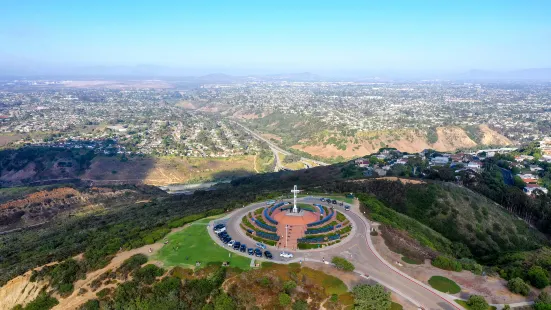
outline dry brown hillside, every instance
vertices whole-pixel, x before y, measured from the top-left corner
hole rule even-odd
[[[439,127],[435,129],[438,137],[436,143],[430,143],[425,132],[415,129],[405,129],[386,131],[358,132],[354,138],[348,138],[345,151],[332,144],[314,144],[309,141],[305,141],[301,144],[294,145],[293,148],[306,152],[313,155],[328,158],[340,156],[346,158],[350,158],[360,156],[377,152],[382,146],[393,147],[405,152],[417,152],[427,149],[433,149],[441,151],[454,151],[458,149],[477,147],[478,144],[470,138],[466,131],[459,127]],[[509,145],[513,143],[506,137],[491,129],[486,125],[480,125],[479,129],[482,134],[480,145]]]

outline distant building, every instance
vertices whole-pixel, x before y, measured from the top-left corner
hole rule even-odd
[[[432,166],[433,165],[445,165],[449,163],[449,159],[448,157],[438,156],[433,158],[432,158],[430,162]]]
[[[524,186],[524,191],[527,195],[531,195],[533,194],[535,190],[540,190],[546,194],[548,193],[548,191],[547,189],[536,184],[527,184],[525,188]]]

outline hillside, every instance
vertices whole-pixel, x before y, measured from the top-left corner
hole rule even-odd
[[[90,151],[74,149],[28,147],[15,150],[0,150],[0,185],[6,186],[35,185],[48,184],[49,180],[58,181],[69,181],[76,179],[92,182],[96,184],[139,184],[160,185],[194,183],[239,177],[255,173],[259,169],[263,169],[266,159],[262,157],[257,158],[253,155],[222,158],[192,158],[170,157],[140,157],[102,156]]]
[[[357,132],[353,137],[347,137],[337,133],[333,134],[327,133],[311,139],[306,138],[291,146],[294,149],[322,158],[332,158],[336,157],[349,158],[375,153],[382,147],[391,147],[410,153],[419,152],[425,149],[433,149],[441,151],[454,151],[460,149],[467,149],[479,146],[494,145],[508,145],[513,144],[510,140],[485,125],[481,125],[473,129],[468,130],[458,127],[439,127],[432,131],[425,131],[414,129],[404,129],[383,131]],[[476,131],[476,136],[472,134]]]

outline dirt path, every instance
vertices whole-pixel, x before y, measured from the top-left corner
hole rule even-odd
[[[253,166],[256,173],[260,173],[259,172],[257,169],[257,155],[255,155],[254,158],[254,162]]]
[[[104,273],[109,270],[115,270],[127,259],[136,254],[143,254],[150,257],[156,253],[164,245],[162,239],[156,243],[131,250],[117,253],[108,265],[105,267],[91,272],[86,275],[86,279],[75,282],[73,292],[70,296],[63,298],[56,296],[60,303],[52,309],[57,310],[76,309],[88,300],[96,298],[96,293],[102,289],[108,287],[114,287],[116,284],[103,285],[93,292],[90,288],[91,282]],[[184,226],[172,229],[170,233],[178,232],[187,227],[189,224]],[[85,288],[87,292],[79,296],[78,294],[81,288]],[[158,265],[158,262],[152,261],[147,262]],[[148,251],[151,247],[151,253]]]

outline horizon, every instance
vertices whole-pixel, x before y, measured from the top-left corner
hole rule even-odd
[[[6,17],[0,23],[0,40],[6,44],[0,55],[0,67],[5,72],[61,74],[86,68],[153,67],[191,72],[180,76],[219,73],[234,75],[273,74],[288,72],[312,72],[323,75],[369,74],[441,75],[458,74],[474,70],[504,72],[534,68],[551,68],[551,40],[551,24],[545,13],[550,11],[551,3],[536,0],[525,3],[488,1],[481,3],[470,1],[452,3],[399,1],[391,4],[348,1],[344,3],[320,3],[309,1],[298,3],[286,1],[262,3],[242,2],[237,4],[212,1],[205,3],[184,3],[165,1],[161,4],[144,1],[137,3],[125,1],[114,4],[104,1],[70,6],[61,1],[53,4],[36,1],[13,3],[5,7]]]

